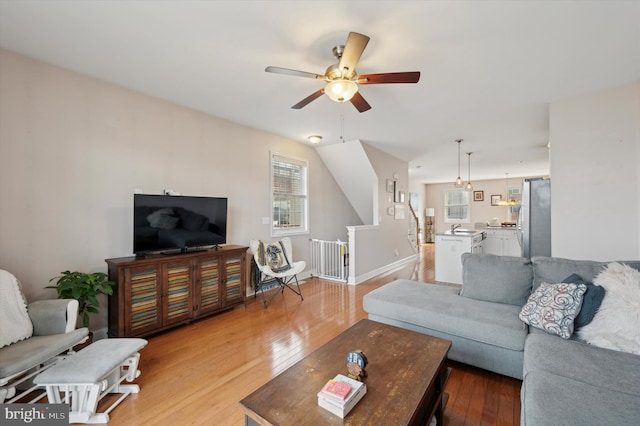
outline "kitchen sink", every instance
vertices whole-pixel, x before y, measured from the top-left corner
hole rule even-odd
[[[457,228],[453,233],[449,230],[445,231],[445,234],[452,235],[458,234],[467,235],[477,232],[476,230],[460,228]]]

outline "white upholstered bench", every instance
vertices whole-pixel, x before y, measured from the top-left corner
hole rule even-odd
[[[109,419],[109,412],[130,394],[139,392],[139,386],[131,384],[127,385],[120,384],[126,379],[129,383],[139,376],[138,363],[141,355],[137,352],[147,344],[147,340],[136,338],[116,338],[97,341],[75,354],[61,361],[46,371],[35,377],[34,383],[46,387],[47,396],[50,404],[63,403],[70,404],[69,423],[107,423]],[[120,397],[102,413],[96,413],[98,402],[108,393],[122,393]]]

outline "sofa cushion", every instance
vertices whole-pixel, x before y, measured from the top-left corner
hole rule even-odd
[[[504,303],[521,307],[526,301],[531,292],[531,287],[533,279],[533,272],[530,260],[526,258],[490,255],[483,255],[464,253],[462,256],[463,274],[462,278],[463,282],[462,296],[469,298],[490,302]]]
[[[634,395],[640,398],[640,356],[613,350],[595,347],[591,345],[572,340],[566,340],[544,333],[532,333],[527,337],[525,345],[523,373],[526,378],[530,372],[541,371],[581,381],[608,391],[616,391]]]
[[[572,260],[560,258],[548,257],[532,257],[532,262],[534,275],[533,284],[533,289],[537,288],[542,282],[558,283],[570,275],[575,273],[588,282],[593,282],[595,277],[607,266],[608,262],[601,262],[581,260]],[[640,261],[623,261],[622,263],[626,264],[635,269],[640,270]]]
[[[524,322],[532,326],[566,339],[570,338],[573,333],[574,327],[574,320],[581,308],[582,304],[583,295],[586,290],[586,284],[557,283],[559,284],[542,283],[530,296],[519,315],[520,319]]]
[[[459,287],[423,283],[407,280],[396,280],[365,295],[363,299],[364,310],[370,314],[386,317],[468,339],[518,351],[523,350],[528,328],[517,318],[521,307],[506,304],[501,304],[465,298],[458,295]]]
[[[0,377],[7,377],[38,365],[44,362],[79,343],[88,333],[88,328],[80,328],[68,333],[46,336],[33,336],[26,340],[21,341],[4,348],[0,349]]]
[[[524,426],[589,425],[634,425],[638,424],[640,397],[616,390],[609,390],[605,392],[600,386],[586,383],[579,379],[572,379],[544,372],[533,372],[525,376],[521,390],[522,408],[520,425]]]
[[[576,425],[596,424],[619,425],[636,424],[639,413],[640,399],[640,357],[627,353],[605,349],[543,333],[533,333],[528,336],[525,344],[523,374],[523,383],[521,392],[522,406],[522,426],[559,424]]]

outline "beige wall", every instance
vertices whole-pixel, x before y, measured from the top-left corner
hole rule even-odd
[[[551,163],[552,191],[552,252],[554,256],[599,260],[640,260],[640,81],[635,83],[552,103],[550,109]]]
[[[4,50],[0,51],[0,267],[12,272],[21,280],[27,297],[32,300],[55,296],[53,290],[44,290],[50,279],[64,270],[106,271],[105,258],[125,256],[132,254],[132,195],[136,189],[156,195],[169,188],[184,195],[229,197],[228,243],[247,245],[250,238],[270,239],[270,229],[261,219],[270,216],[269,177],[269,151],[273,150],[309,160],[310,183],[310,234],[294,237],[294,258],[308,260],[308,238],[345,239],[347,225],[362,223],[313,148],[284,138],[239,125],[128,90]],[[106,325],[106,310],[92,328]]]
[[[399,159],[395,158],[368,144],[362,144],[377,177],[378,182],[377,193],[377,206],[378,224],[374,226],[365,226],[350,239],[350,243],[355,242],[355,246],[350,246],[350,258],[354,260],[350,266],[351,275],[348,282],[358,283],[388,269],[403,262],[412,260],[415,254],[407,236],[410,223],[410,212],[408,206],[408,188],[409,188],[407,163]],[[386,179],[394,179],[394,175],[397,175],[397,190],[405,192],[405,199],[403,205],[405,215],[403,219],[397,219],[387,213],[387,209],[392,206],[401,204],[388,200],[393,194],[387,192]]]
[[[511,221],[509,213],[509,208],[505,206],[491,206],[491,195],[500,195],[503,199],[507,197],[507,183],[506,178],[502,179],[472,181],[474,191],[484,191],[484,201],[473,201],[473,194],[471,194],[470,219],[468,223],[462,225],[463,228],[473,228],[475,222],[490,222],[493,218],[497,218],[500,222]],[[451,224],[444,221],[444,191],[450,189],[454,189],[452,181],[451,183],[435,184],[425,184],[425,208],[433,207],[435,210],[434,233],[440,233],[450,229]],[[520,187],[524,177],[517,178],[509,177],[509,187]],[[424,208],[421,214],[424,216]]]

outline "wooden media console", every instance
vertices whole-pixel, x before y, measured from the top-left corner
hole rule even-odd
[[[107,259],[109,279],[116,282],[113,295],[109,297],[109,316],[108,333],[110,337],[142,337],[229,309],[237,305],[245,303],[247,275],[246,268],[247,246],[228,245],[216,249],[171,255],[158,254],[141,257],[128,257]]]

